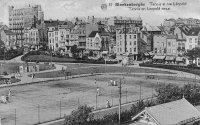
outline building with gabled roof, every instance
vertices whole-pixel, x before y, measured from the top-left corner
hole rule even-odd
[[[158,105],[150,107],[145,108],[144,110],[132,118],[132,120],[135,122],[133,123],[128,125],[192,125],[192,123],[199,121],[200,121],[200,112],[191,104],[184,98],[179,100],[171,102]]]
[[[17,41],[16,34],[17,33],[15,33],[10,30],[2,30],[4,31],[0,32],[0,37],[1,35],[0,39],[4,42],[4,44],[7,49],[16,47],[17,46],[16,41]]]

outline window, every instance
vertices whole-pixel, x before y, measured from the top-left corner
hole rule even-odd
[[[122,42],[120,40],[120,45],[122,45]]]
[[[171,42],[168,42],[168,46],[171,46]]]
[[[191,50],[192,49],[192,45],[189,45],[189,49]]]
[[[134,48],[134,52],[136,52],[136,48]]]
[[[130,47],[132,44],[130,40],[130,42]]]
[[[134,41],[134,45],[136,45],[136,41]]]
[[[198,43],[198,39],[196,37],[195,39],[195,43]]]
[[[120,52],[122,52],[122,48],[120,48]]]
[[[134,39],[136,39],[136,35],[134,35]]]
[[[192,43],[192,38],[189,38],[189,42]]]
[[[120,34],[120,39],[122,39],[121,35]]]
[[[129,35],[129,36],[131,40],[131,35]]]
[[[55,37],[55,41],[58,41],[58,37]]]
[[[157,48],[155,48],[155,53],[157,53]]]
[[[132,48],[130,48],[130,52],[132,53]]]

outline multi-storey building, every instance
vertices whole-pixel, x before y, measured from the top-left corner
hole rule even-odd
[[[113,53],[114,42],[115,40],[113,38],[113,34],[109,33],[111,32],[101,31],[92,31],[90,35],[87,37],[86,44],[86,50],[89,51],[94,51],[92,50],[98,51],[94,53],[96,53],[96,55],[102,56],[102,54],[108,55],[106,54],[111,53]]]
[[[44,19],[44,14],[42,10],[41,5],[37,5],[31,6],[30,5],[27,7],[18,9],[14,9],[14,6],[9,6],[9,27],[13,32],[17,33],[17,44],[18,42],[19,46],[23,46],[24,36],[24,30],[28,28],[35,27],[38,21],[42,22]]]
[[[68,28],[70,29],[74,27],[73,23],[69,21],[65,21],[53,20],[46,20],[42,23],[40,24],[42,25],[37,26],[37,27],[39,31],[40,40],[40,44],[46,46],[48,43],[48,33],[49,27],[65,28],[67,29]]]
[[[142,27],[142,19],[140,17],[136,18],[124,17],[114,17],[114,24],[117,28],[121,28],[125,27],[125,25],[128,27],[132,26],[137,27]]]
[[[167,35],[163,34],[159,35],[154,35],[153,38],[153,43],[154,41],[153,46],[153,51],[155,55],[165,55],[166,53],[166,43]]]
[[[93,56],[98,57],[100,57],[102,45],[101,40],[102,40],[99,33],[97,32],[99,31],[92,31],[88,37],[87,36],[86,45],[86,50],[88,51],[92,51],[93,52]]]
[[[147,24],[145,25],[144,25],[142,30],[141,31],[141,36],[140,36],[142,40],[146,42],[147,43],[146,48],[146,49],[148,52],[153,51],[153,35],[156,34],[161,34],[161,30],[156,26],[151,26]]]
[[[39,37],[39,33],[38,29],[34,28],[28,28],[30,29],[25,29],[24,34],[24,46],[29,46],[27,47],[31,46],[32,48],[33,49],[38,50],[39,48],[39,41],[40,41]]]
[[[138,34],[139,35],[137,31],[129,28],[127,32],[127,30],[119,29],[116,31],[116,54],[119,55],[124,55],[122,54],[129,55],[134,55],[134,59],[137,60],[138,52],[138,36],[139,38]]]
[[[59,51],[63,53],[71,55],[71,47],[75,45],[79,46],[78,39],[78,34],[74,31],[76,30],[71,29],[59,28],[53,27],[49,27],[48,34],[48,39],[49,37],[48,43],[49,49],[51,49],[53,51]]]
[[[96,24],[80,23],[79,24],[74,27],[74,28],[78,34],[79,39],[78,37],[79,44],[78,48],[84,50],[82,51],[86,50],[86,40],[88,36],[89,36],[92,31],[98,31],[98,25]]]
[[[199,47],[200,43],[200,29],[199,27],[195,27],[191,28],[187,26],[184,26],[180,27],[176,27],[174,31],[174,35],[176,35],[178,43],[179,49],[178,49],[180,52],[190,50],[196,47]],[[180,49],[182,48],[185,50]]]
[[[16,33],[15,33],[10,30],[3,30],[0,35],[1,37],[1,41],[3,41],[5,46],[7,49],[11,48],[15,48],[16,46]]]
[[[177,56],[177,41],[176,36],[171,35],[167,35],[166,44],[166,55],[175,56]]]

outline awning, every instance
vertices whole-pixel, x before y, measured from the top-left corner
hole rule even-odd
[[[170,61],[172,61],[176,58],[173,56],[166,56],[165,60]]]
[[[182,62],[184,58],[182,57],[176,57],[176,61]]]
[[[155,54],[152,52],[148,52],[149,55],[152,56]]]
[[[108,54],[108,51],[103,51],[102,54]]]
[[[164,56],[160,56],[156,55],[152,58],[154,59],[158,59],[162,60],[166,57]]]
[[[144,54],[145,56],[149,56],[151,54],[145,53]]]

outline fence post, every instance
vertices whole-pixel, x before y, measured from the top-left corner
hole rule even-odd
[[[38,103],[38,123],[40,123],[40,105]]]
[[[61,103],[61,99],[60,102],[60,119],[61,117],[61,105],[62,107]]]
[[[15,110],[14,119],[15,121],[15,125],[16,125],[16,118],[17,120],[16,115],[16,108]],[[0,120],[0,125],[1,125],[1,121]]]
[[[126,104],[127,102],[127,87],[126,89]]]

